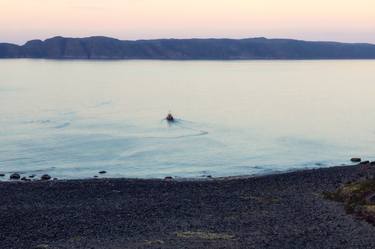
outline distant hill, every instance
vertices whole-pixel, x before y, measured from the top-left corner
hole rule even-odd
[[[7,43],[0,43],[0,58],[35,58],[58,59],[170,59],[183,60],[187,59],[202,60],[261,59],[375,59],[375,45],[371,44],[357,43],[319,42],[304,41],[287,39],[272,39],[260,38],[238,39],[167,39],[130,41],[104,37],[71,38],[55,37],[44,41],[38,40],[32,40],[21,46]]]

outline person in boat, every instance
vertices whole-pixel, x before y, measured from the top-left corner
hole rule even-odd
[[[171,113],[169,113],[166,118],[167,121],[170,122],[174,122],[175,120]]]

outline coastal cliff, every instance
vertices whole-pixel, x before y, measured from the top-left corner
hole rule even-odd
[[[56,37],[45,40],[33,40],[29,41],[23,45],[18,45],[6,43],[0,43],[0,58],[34,58],[57,59],[165,59],[186,60],[190,59],[199,60],[264,59],[375,59],[375,45],[371,44],[359,43],[315,42],[286,39],[272,39],[260,38],[238,39],[167,39],[130,41],[98,36],[97,37],[77,38],[72,38]]]

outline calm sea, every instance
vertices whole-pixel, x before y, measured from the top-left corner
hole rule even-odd
[[[349,162],[350,157],[356,156],[375,160],[375,61],[150,61],[64,61],[19,59],[15,60],[0,60],[0,173],[17,172],[40,175],[46,173],[59,178],[91,178],[102,170],[107,171],[106,177],[142,177],[149,178],[170,176],[189,177],[264,174],[295,169],[331,166]],[[170,110],[179,121],[170,125],[163,119]]]

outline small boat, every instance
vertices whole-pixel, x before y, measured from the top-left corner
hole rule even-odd
[[[167,121],[170,122],[174,122],[175,120],[171,113],[169,113],[166,118]]]

